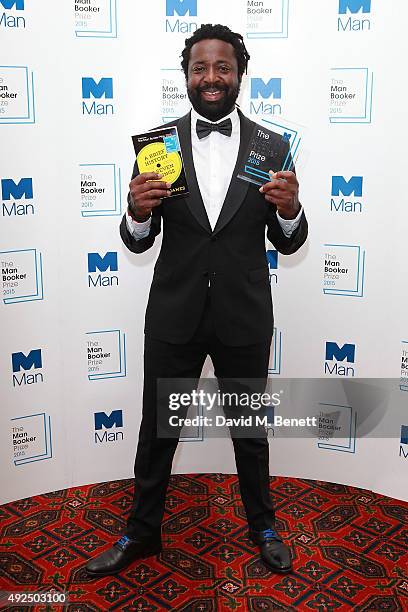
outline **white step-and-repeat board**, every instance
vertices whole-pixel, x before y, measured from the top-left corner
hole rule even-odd
[[[239,98],[242,111],[271,130],[289,134],[310,227],[308,243],[296,254],[286,258],[267,245],[276,322],[269,375],[278,381],[283,378],[333,380],[320,397],[319,437],[289,439],[270,431],[271,473],[347,483],[407,499],[408,441],[408,322],[407,317],[405,144],[407,87],[404,67],[407,8],[406,0],[159,0],[155,2],[124,0],[63,0],[53,4],[34,0],[0,0],[0,31],[2,54],[0,69],[1,199],[1,338],[0,371],[2,394],[0,445],[3,502],[55,489],[131,476],[141,409],[144,310],[159,242],[140,257],[127,252],[118,234],[133,162],[131,136],[185,113],[189,106],[179,59],[185,40],[201,23],[222,23],[243,34],[251,58]],[[231,441],[198,436],[180,442],[173,470],[180,472],[235,471]],[[308,406],[310,385],[299,381],[293,385],[292,395]],[[357,400],[349,385],[364,376],[366,380]],[[357,425],[368,419],[370,425],[358,436]],[[203,373],[212,374],[210,362]]]

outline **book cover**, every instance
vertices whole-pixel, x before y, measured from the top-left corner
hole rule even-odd
[[[165,128],[161,128],[145,133],[132,136],[133,143],[136,155],[136,161],[140,173],[147,172],[155,172],[163,175],[161,180],[171,183],[170,191],[171,195],[169,197],[188,194],[188,189],[178,135],[177,127],[173,126]]]

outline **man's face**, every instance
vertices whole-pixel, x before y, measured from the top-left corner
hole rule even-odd
[[[239,92],[240,82],[238,75],[238,66],[233,46],[229,43],[216,39],[205,39],[194,44],[191,49],[188,67],[187,88],[188,96],[193,107],[199,114],[212,121],[217,121],[232,111]]]

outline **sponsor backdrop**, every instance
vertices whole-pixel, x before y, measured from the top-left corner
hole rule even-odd
[[[269,371],[277,391],[282,378],[334,380],[318,392],[319,436],[292,439],[270,428],[271,473],[344,482],[406,499],[408,460],[408,354],[407,285],[404,273],[406,252],[404,161],[407,85],[401,77],[406,0],[160,0],[150,3],[127,0],[64,0],[55,5],[34,0],[0,0],[0,33],[3,51],[0,69],[1,193],[1,336],[0,369],[2,396],[0,439],[3,502],[60,488],[131,476],[141,412],[143,321],[152,270],[160,244],[138,257],[124,250],[118,231],[134,157],[131,136],[183,114],[189,107],[178,59],[186,38],[202,23],[221,22],[242,33],[251,56],[249,72],[242,83],[240,106],[255,120],[289,140],[301,186],[301,198],[311,223],[308,244],[288,259],[267,245],[276,324]],[[229,439],[206,439],[199,430],[181,441],[173,468],[179,472],[236,471]],[[375,406],[380,415],[361,438],[357,428]],[[344,380],[368,378],[357,401]],[[302,404],[311,386],[293,382],[292,395]],[[391,415],[387,434],[376,433],[379,423]],[[206,363],[205,374],[211,376],[211,362]]]

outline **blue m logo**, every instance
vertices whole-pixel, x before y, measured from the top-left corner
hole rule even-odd
[[[325,359],[329,361],[330,360],[343,361],[345,360],[350,363],[354,363],[355,359],[355,344],[345,344],[340,348],[337,343],[333,342],[326,342],[326,352]]]
[[[113,410],[108,416],[105,412],[100,412],[94,413],[95,430],[101,430],[102,428],[109,429],[113,427],[123,427],[123,417],[122,410]]]
[[[271,249],[267,251],[267,257],[268,265],[270,269],[278,269],[278,252],[279,251]]]
[[[282,78],[270,78],[266,84],[262,78],[251,78],[251,99],[255,99],[259,97],[266,99],[271,97],[276,98],[281,98],[281,90]]]
[[[15,7],[16,10],[24,10],[24,0],[0,0],[0,4],[5,8],[3,9],[9,10]]]
[[[180,16],[185,16],[187,13],[191,16],[197,16],[197,0],[166,0],[166,16],[172,16],[176,13]]]
[[[342,176],[332,176],[332,185],[331,196],[339,196],[340,193],[345,196],[349,196],[352,194],[358,197],[362,197],[362,191],[363,177],[357,176],[352,176],[348,181]]]
[[[97,271],[104,272],[108,270],[112,271],[118,271],[117,252],[107,252],[103,257],[98,253],[88,253],[88,272],[92,273]]]
[[[23,352],[12,353],[12,368],[13,372],[18,372],[22,369],[25,370],[29,370],[32,368],[37,369],[42,368],[42,360],[41,349],[32,349],[27,356]]]
[[[358,13],[361,9],[363,13],[370,13],[371,7],[371,0],[339,0],[339,14],[346,14],[347,10],[353,14]]]
[[[104,77],[97,82],[91,77],[82,77],[82,96],[84,99],[88,99],[92,96],[94,98],[100,98],[103,96],[106,98],[113,99],[113,82],[112,78]]]
[[[27,199],[33,199],[33,193],[32,178],[22,178],[17,184],[11,179],[1,179],[2,200],[10,200],[12,196],[15,200],[23,198],[23,196]]]

